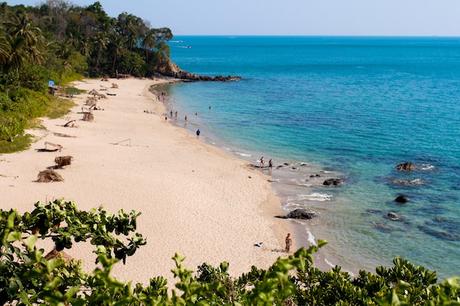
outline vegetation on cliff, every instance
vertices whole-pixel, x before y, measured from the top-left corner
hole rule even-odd
[[[11,7],[5,3],[0,3],[0,153],[26,147],[28,137],[22,136],[31,119],[51,113],[55,113],[56,99],[48,93],[48,81],[52,80],[59,86],[82,77],[115,76],[121,74],[127,74],[135,76],[151,76],[156,72],[171,66],[167,41],[172,38],[172,32],[167,28],[154,29],[150,27],[149,23],[132,14],[124,13],[115,18],[108,16],[98,1],[86,7],[75,6],[63,1],[55,0],[33,7],[20,5]]]
[[[101,208],[88,211],[79,211],[74,203],[58,200],[46,204],[36,203],[33,211],[21,214],[13,210],[8,211],[0,210],[0,303],[19,305],[45,304],[52,305],[286,305],[460,305],[460,282],[458,278],[453,278],[437,283],[436,273],[397,257],[392,268],[378,267],[375,273],[362,271],[355,277],[337,267],[324,273],[313,266],[313,254],[326,243],[321,241],[318,246],[298,250],[295,254],[279,258],[269,269],[265,270],[254,267],[249,272],[238,277],[231,277],[228,272],[230,266],[224,262],[215,267],[203,263],[194,273],[183,266],[183,257],[176,254],[173,258],[176,267],[171,271],[177,280],[174,291],[168,291],[166,278],[153,276],[148,285],[127,283],[116,279],[111,274],[112,267],[120,261],[124,262],[147,242],[136,230],[138,213],[121,211],[113,215]],[[93,272],[84,272],[80,263],[62,252],[85,240],[93,245],[97,267]],[[50,253],[38,247],[40,240],[53,240],[55,247]]]

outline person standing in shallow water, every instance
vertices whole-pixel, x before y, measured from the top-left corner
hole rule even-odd
[[[260,163],[260,167],[263,168],[264,166],[264,157],[262,156],[259,161]]]
[[[288,253],[290,252],[290,247],[291,249],[292,243],[291,235],[292,234],[288,233],[285,239],[285,252]]]
[[[198,130],[197,128],[196,135],[198,137],[199,137],[201,133],[199,128]]]

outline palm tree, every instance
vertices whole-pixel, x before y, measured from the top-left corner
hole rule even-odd
[[[111,37],[109,47],[109,52],[111,57],[112,55],[112,73],[115,75],[117,72],[116,65],[117,67],[117,62],[119,57],[123,52],[125,48],[125,40],[123,36],[115,32],[113,32]]]
[[[4,32],[0,30],[0,65],[4,65],[8,63],[9,61],[10,55],[10,51],[11,49],[7,39]]]
[[[4,23],[11,50],[8,63],[7,63],[9,67],[14,68],[18,71],[21,66],[26,62],[29,62],[35,64],[39,64],[43,61],[42,48],[44,44],[44,39],[39,28],[32,25],[32,24],[25,14],[13,15],[10,20]]]
[[[145,50],[146,56],[146,60],[148,63],[148,55],[151,50],[155,47],[156,43],[156,34],[155,30],[151,29],[147,31],[143,39],[142,44],[142,45]]]
[[[107,48],[109,41],[108,37],[103,33],[98,33],[95,37],[93,41],[93,49],[96,53],[96,61],[95,66],[96,70],[98,70],[102,54]]]

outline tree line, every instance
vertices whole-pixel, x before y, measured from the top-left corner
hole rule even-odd
[[[2,150],[2,143],[13,142],[28,126],[30,119],[45,115],[53,99],[47,94],[48,80],[52,80],[61,85],[82,77],[116,76],[122,74],[144,77],[153,76],[158,69],[169,63],[170,50],[167,43],[173,36],[170,28],[152,28],[148,22],[132,14],[122,13],[116,17],[110,17],[99,2],[85,7],[76,6],[62,0],[51,0],[37,6],[11,6],[6,3],[0,3],[0,154]]]

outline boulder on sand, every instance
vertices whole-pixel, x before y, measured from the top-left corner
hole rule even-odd
[[[295,209],[287,214],[286,216],[276,216],[277,218],[288,219],[301,219],[308,220],[318,216],[318,213],[315,212],[311,210],[301,209]]]
[[[55,158],[56,168],[63,168],[65,166],[70,165],[73,158],[72,156],[59,156]]]
[[[63,181],[63,180],[62,176],[53,170],[49,169],[47,170],[46,170],[39,172],[36,182],[46,183],[51,182],[58,182]]]

